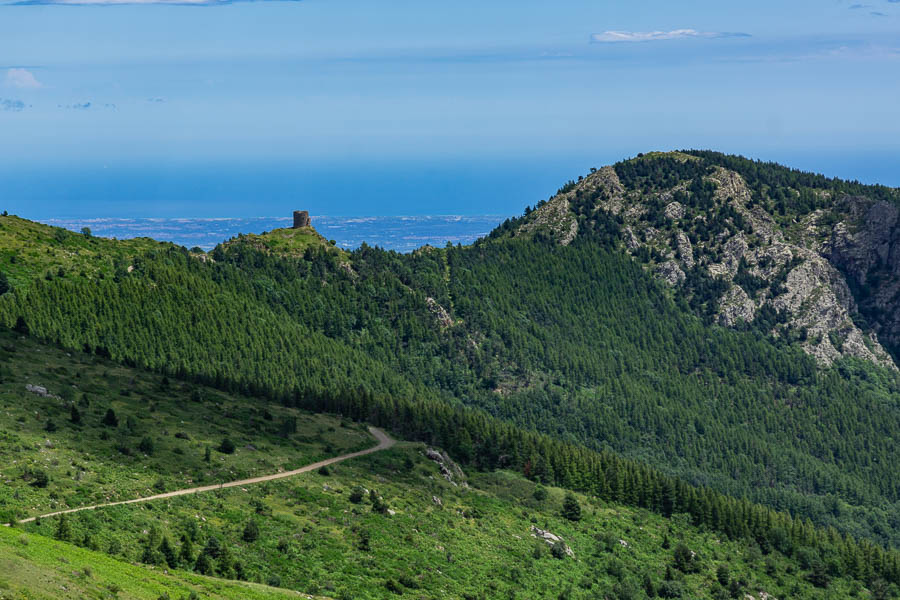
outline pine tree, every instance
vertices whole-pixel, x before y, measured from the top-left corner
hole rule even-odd
[[[64,541],[71,541],[72,534],[68,520],[67,514],[62,514],[59,518],[54,536],[57,540]]]
[[[180,564],[187,565],[191,565],[195,560],[193,555],[194,553],[193,544],[190,537],[184,534],[181,537],[181,546],[178,557]]]
[[[163,536],[158,549],[166,563],[171,568],[177,568],[179,563],[176,553],[169,540],[168,536]]]
[[[582,509],[576,497],[571,494],[567,494],[563,502],[562,511],[562,516],[571,521],[580,521],[582,517]]]
[[[195,571],[204,575],[210,575],[213,570],[212,564],[209,557],[205,552],[201,552],[197,558],[194,567]]]
[[[108,408],[106,412],[102,421],[102,424],[109,427],[117,427],[119,422],[115,412],[112,408]]]
[[[243,540],[249,543],[255,542],[259,537],[259,527],[255,519],[251,519],[251,520],[247,522],[242,535]]]

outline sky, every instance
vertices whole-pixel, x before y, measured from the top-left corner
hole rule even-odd
[[[0,207],[29,218],[109,216],[274,216],[299,208],[330,215],[515,214],[588,169],[651,150],[711,148],[852,179],[900,186],[900,0],[628,1],[624,0],[492,1],[292,1],[0,0]]]

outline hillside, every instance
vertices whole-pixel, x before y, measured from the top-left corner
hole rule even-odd
[[[308,407],[348,405],[361,415],[372,402],[426,400],[440,404],[475,406],[502,420],[595,449],[616,451],[692,483],[794,512],[848,533],[900,546],[900,526],[892,517],[900,497],[892,440],[900,422],[897,375],[847,358],[824,370],[786,338],[774,340],[755,331],[733,331],[702,321],[634,261],[604,239],[583,236],[565,248],[535,240],[499,238],[467,247],[428,250],[406,256],[365,246],[349,254],[350,270],[338,253],[320,249],[293,259],[236,243],[213,252],[213,262],[183,249],[161,247],[128,260],[133,267],[117,277],[94,281],[77,278],[39,278],[0,297],[0,320],[62,345],[233,392],[266,397],[280,403]],[[467,458],[482,461],[482,440],[475,443]]]
[[[0,270],[5,276],[11,286],[27,285],[34,277],[44,277],[48,280],[59,277],[93,280],[120,276],[132,266],[129,259],[152,249],[173,246],[167,243],[158,242],[148,238],[138,238],[127,240],[115,240],[91,236],[89,229],[76,233],[57,227],[47,226],[10,215],[4,215],[0,220],[0,266]]]
[[[900,547],[900,468],[893,459],[900,420],[900,377],[875,344],[882,339],[848,303],[847,316],[873,358],[847,352],[824,359],[816,354],[825,337],[836,351],[839,334],[805,337],[787,312],[773,308],[794,280],[801,263],[788,257],[786,275],[757,288],[762,303],[752,323],[723,324],[718,297],[751,279],[737,275],[737,284],[696,268],[674,287],[657,277],[658,266],[683,259],[661,256],[662,248],[628,251],[627,232],[643,224],[594,205],[602,195],[599,178],[616,176],[641,215],[641,201],[654,206],[658,186],[684,186],[697,202],[678,196],[680,205],[696,212],[697,257],[712,240],[747,234],[710,178],[721,169],[710,161],[745,163],[734,157],[677,154],[643,156],[568,184],[555,198],[469,247],[428,248],[406,255],[365,246],[345,254],[319,242],[295,253],[232,240],[207,255],[164,244],[142,251],[108,240],[123,255],[113,277],[46,277],[40,268],[0,296],[0,324],[59,345],[74,356],[145,369],[217,397],[200,419],[221,427],[220,409],[249,425],[263,422],[264,441],[279,431],[247,408],[258,403],[335,414],[387,428],[399,436],[445,448],[465,469],[512,471],[532,480],[662,514],[688,513],[694,525],[778,550],[792,559],[807,545],[835,555],[832,573],[858,576],[857,559],[864,554],[879,576],[897,583],[891,548]],[[829,193],[870,194],[875,202],[891,202],[893,190],[825,180]],[[193,478],[203,473],[201,446],[192,443],[190,470],[177,476]],[[784,235],[786,252],[821,270],[823,258],[801,253]],[[34,224],[37,254],[51,242],[53,229]],[[213,445],[216,430],[200,427],[188,435]],[[813,305],[831,292],[818,284],[801,306]],[[134,490],[157,479],[178,478],[161,470],[135,482]],[[166,422],[165,418],[121,446],[131,448]],[[271,438],[271,451],[286,460],[291,447]],[[793,171],[767,164],[758,170],[767,178]],[[3,351],[4,361],[13,360],[19,344],[11,339]],[[120,452],[113,441],[99,439],[98,452]],[[0,228],[0,249],[19,239]],[[183,443],[159,441],[169,458]],[[794,173],[791,177],[820,186],[817,177]],[[29,367],[2,369],[4,380]],[[32,422],[31,443],[36,444],[41,425]],[[703,218],[716,233],[703,238]],[[287,417],[268,409],[276,422]]]
[[[268,254],[272,254],[283,257],[303,257],[308,250],[325,250],[344,257],[345,252],[323,237],[311,226],[305,227],[276,229],[258,234],[242,234],[223,243],[222,248],[226,249],[232,246],[244,245]]]
[[[566,246],[580,235],[596,235],[598,228],[612,227],[623,248],[664,281],[675,288],[699,315],[733,327],[754,327],[777,336],[798,340],[804,349],[825,365],[841,357],[857,357],[894,368],[891,352],[897,353],[900,331],[896,319],[900,287],[900,228],[900,191],[831,179],[778,166],[710,152],[651,153],[598,170],[566,186],[519,222],[506,225],[515,236],[545,235]]]
[[[288,597],[359,598],[425,597],[446,598],[660,598],[888,598],[896,589],[875,575],[844,576],[833,571],[840,555],[809,547],[788,553],[740,536],[732,538],[693,525],[692,515],[676,513],[669,518],[640,507],[536,483],[513,471],[460,469],[447,454],[421,444],[404,443],[392,449],[289,479],[137,504],[103,508],[0,529],[0,598],[277,598]],[[12,372],[3,375],[0,429],[6,432],[3,505],[7,515],[24,515],[71,507],[110,497],[109,483],[163,476],[166,489],[189,483],[167,475],[174,472],[208,480],[246,475],[241,466],[253,455],[253,473],[279,470],[279,457],[289,453],[292,466],[360,447],[359,426],[341,420],[235,397],[117,365],[102,358],[79,355],[5,334],[4,346],[15,340],[18,349],[4,360]],[[153,450],[133,455],[112,448],[114,438],[121,446],[133,438],[125,427],[146,432]],[[212,462],[194,460],[212,443],[204,429],[213,427],[218,437],[236,441],[234,455],[213,450]],[[24,390],[24,382],[38,379],[52,391],[78,390],[73,398],[47,397]],[[77,424],[71,421],[72,409],[81,407],[83,390],[89,390],[90,404]],[[114,427],[101,422],[107,405],[125,422]],[[119,498],[158,491],[122,488]],[[166,420],[176,419],[181,429],[173,434]],[[48,475],[46,482],[35,476],[39,469]],[[297,429],[284,431],[285,421]]]

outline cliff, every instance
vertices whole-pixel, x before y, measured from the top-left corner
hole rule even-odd
[[[664,281],[699,314],[726,326],[757,329],[799,343],[824,365],[842,357],[855,357],[892,367],[900,345],[900,228],[900,193],[888,188],[841,181],[765,163],[708,152],[650,153],[597,170],[565,187],[514,225],[513,236],[540,236],[562,245],[572,244],[579,236],[604,235]]]

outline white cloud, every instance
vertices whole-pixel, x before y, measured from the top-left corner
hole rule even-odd
[[[597,43],[604,43],[641,42],[686,39],[709,39],[739,37],[750,37],[749,34],[743,33],[719,32],[705,32],[692,29],[677,29],[669,31],[636,32],[630,31],[606,31],[602,33],[591,35],[591,41]]]
[[[8,68],[4,82],[8,86],[20,89],[37,89],[43,86],[30,71],[22,68]]]

